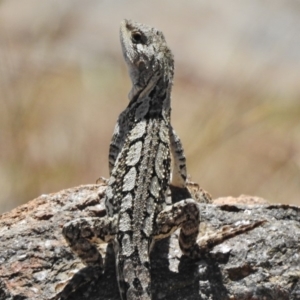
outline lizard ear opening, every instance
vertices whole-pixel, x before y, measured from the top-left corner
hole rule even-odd
[[[139,71],[142,71],[146,69],[146,66],[144,61],[140,61],[138,64],[138,67]]]

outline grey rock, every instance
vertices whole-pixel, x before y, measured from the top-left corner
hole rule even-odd
[[[286,205],[256,204],[236,204],[231,197],[228,205],[222,197],[222,204],[200,203],[201,221],[207,231],[217,230],[225,225],[266,220],[264,224],[248,232],[227,240],[214,248],[202,260],[194,261],[182,256],[178,244],[178,231],[169,239],[158,242],[151,255],[152,273],[152,287],[154,299],[187,300],[208,299],[223,300],[230,299],[239,300],[254,299],[275,300],[300,299],[300,207]],[[84,266],[68,247],[61,233],[62,226],[67,222],[78,217],[95,216],[102,216],[106,213],[102,201],[106,185],[85,185],[42,196],[0,216],[0,299],[18,300],[23,299],[50,299],[59,292],[73,275]],[[80,288],[70,296],[69,300],[88,299],[120,299],[117,284],[114,261],[114,254],[111,247],[99,246],[100,251],[105,255],[105,272],[100,278]]]

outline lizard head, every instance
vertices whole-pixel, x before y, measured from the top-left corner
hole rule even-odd
[[[159,79],[163,79],[164,83],[170,84],[172,83],[174,68],[174,62],[172,54],[166,43],[163,33],[155,28],[129,20],[123,20],[120,29],[120,39],[122,47],[123,55],[128,67],[134,90],[141,90],[152,84],[151,83],[155,84]]]

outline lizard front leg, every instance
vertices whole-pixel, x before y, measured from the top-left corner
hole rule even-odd
[[[187,176],[186,159],[181,141],[180,139],[170,124],[169,133],[170,143],[170,147],[172,155],[172,166],[171,183],[172,185],[177,187],[184,188],[186,187]]]
[[[172,172],[170,182],[170,186],[173,196],[173,200],[179,198],[180,200],[189,198],[193,198],[196,202],[201,203],[211,203],[212,201],[211,195],[200,187],[197,183],[192,182],[188,180],[186,163],[186,159],[181,141],[179,137],[174,130],[170,124],[169,130],[170,146],[172,157]]]
[[[112,138],[110,143],[109,150],[109,174],[111,175],[113,167],[115,166],[117,159],[117,158],[123,147],[125,139],[126,134],[127,136],[128,128],[128,121],[127,123],[128,113],[126,108],[119,116],[116,124],[114,130]]]

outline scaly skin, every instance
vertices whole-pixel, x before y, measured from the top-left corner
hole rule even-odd
[[[180,140],[170,124],[170,101],[174,67],[173,57],[162,33],[154,28],[125,19],[121,24],[120,37],[124,57],[128,67],[132,83],[132,88],[129,94],[129,105],[119,116],[110,145],[109,158],[110,176],[105,196],[106,216],[101,218],[83,218],[72,221],[64,225],[63,234],[72,249],[86,265],[96,270],[100,275],[103,270],[102,258],[94,243],[113,243],[116,259],[116,266],[120,293],[122,300],[151,300],[151,283],[149,254],[155,241],[169,236],[180,227],[179,245],[183,253],[197,260],[210,248],[226,239],[251,229],[263,222],[222,231],[198,245],[196,241],[199,230],[199,207],[187,191],[186,198],[168,207],[166,201],[170,181],[175,189],[187,189],[185,158]],[[57,297],[64,299],[80,284],[94,279],[82,269]],[[173,160],[173,170],[171,175],[171,155]],[[203,193],[205,199],[209,201],[208,194]]]

